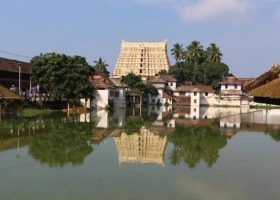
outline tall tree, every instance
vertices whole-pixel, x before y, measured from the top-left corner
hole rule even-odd
[[[71,100],[78,100],[82,98],[92,98],[94,88],[89,81],[89,77],[91,73],[91,68],[86,61],[85,57],[76,56],[72,57],[64,54],[49,53],[45,54],[42,54],[31,59],[32,79],[34,83],[38,84],[54,98],[54,99],[59,100],[66,99],[68,103],[68,108]]]
[[[205,56],[205,52],[202,45],[201,45],[199,41],[193,41],[188,47],[187,45],[187,50],[186,55],[187,61],[188,61],[196,66],[201,63],[204,62]]]
[[[182,44],[176,43],[171,50],[172,53],[171,53],[177,63],[182,61],[184,58],[184,54],[185,52]]]
[[[223,55],[220,50],[219,47],[217,47],[215,43],[211,43],[209,47],[208,47],[206,51],[207,57],[207,61],[211,63],[220,63]]]
[[[96,72],[103,73],[107,75],[108,77],[110,74],[110,73],[107,68],[109,65],[105,62],[107,61],[103,60],[101,57],[96,61],[94,61],[95,65],[94,67],[95,71]]]

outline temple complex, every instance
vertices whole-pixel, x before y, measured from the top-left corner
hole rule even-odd
[[[113,73],[113,77],[121,77],[126,75],[131,72],[137,75],[141,75],[143,77],[149,77],[153,76],[159,72],[159,71],[164,70],[168,71],[170,65],[167,53],[167,40],[160,42],[132,42],[122,41],[121,46],[121,51],[119,56]]]

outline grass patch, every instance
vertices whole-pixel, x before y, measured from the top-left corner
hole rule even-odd
[[[53,111],[48,109],[44,109],[28,108],[24,108],[19,114],[19,116],[24,117],[34,117],[40,115],[50,114],[51,113],[55,111]]]

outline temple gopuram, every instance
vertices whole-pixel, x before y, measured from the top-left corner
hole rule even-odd
[[[114,140],[117,148],[118,154],[119,164],[124,163],[141,163],[139,164],[149,163],[158,164],[164,166],[164,154],[167,143],[167,136],[162,136],[155,134],[146,128],[142,127],[139,134],[135,134],[129,135],[123,132],[118,136],[114,137]]]
[[[119,56],[113,73],[113,77],[120,77],[125,76],[130,73],[134,73],[135,75],[139,75],[143,77],[149,77],[153,76],[162,70],[169,70],[170,65],[167,53],[167,40],[160,42],[132,42],[122,41],[121,46],[121,51]]]

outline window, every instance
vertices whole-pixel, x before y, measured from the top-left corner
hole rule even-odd
[[[113,97],[114,95],[114,91],[110,91],[110,97]]]
[[[197,92],[194,92],[194,96],[197,96]]]
[[[179,92],[179,96],[185,96],[186,93],[184,92]]]
[[[194,98],[194,104],[198,103],[197,102],[196,98],[195,100]]]
[[[152,103],[155,103],[155,99],[152,99]]]
[[[142,69],[141,68],[140,73],[142,73]]]
[[[173,86],[173,83],[171,83],[170,86]]]
[[[114,93],[116,94],[113,96],[118,97],[120,96],[120,95],[118,91]]]
[[[226,83],[225,88],[228,89],[228,85]]]
[[[235,83],[234,88],[237,89],[237,85]]]
[[[205,92],[205,96],[208,96],[208,92]]]

